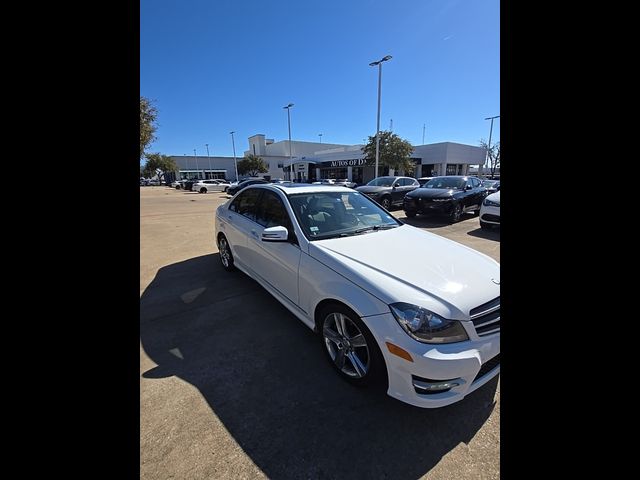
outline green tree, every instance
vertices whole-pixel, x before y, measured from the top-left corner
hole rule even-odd
[[[396,171],[403,169],[406,175],[412,174],[415,168],[415,164],[410,158],[413,148],[410,142],[389,131],[380,131],[379,156],[379,161],[380,165],[387,166]],[[375,135],[369,137],[367,144],[362,148],[368,165],[375,165],[376,139]]]
[[[156,139],[155,134],[157,127],[156,121],[158,112],[156,108],[149,99],[142,96],[140,98],[140,159],[144,158],[144,153],[147,147]]]
[[[500,142],[493,144],[490,148],[485,140],[481,139],[479,142],[480,146],[487,152],[487,159],[488,165],[485,165],[485,168],[489,168],[491,177],[494,177],[496,169],[500,167]]]
[[[177,171],[178,168],[174,160],[169,156],[158,153],[153,153],[149,154],[146,154],[147,161],[144,167],[144,172],[145,176],[150,178],[158,174],[158,179],[162,182],[165,178],[165,174],[168,172]]]
[[[249,154],[241,160],[237,162],[237,166],[238,172],[241,175],[257,176],[259,172],[260,173],[264,173],[268,172],[268,166],[261,157],[253,154]]]

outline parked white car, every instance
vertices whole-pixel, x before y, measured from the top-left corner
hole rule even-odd
[[[500,191],[489,195],[483,200],[480,212],[480,225],[482,229],[491,229],[496,226],[500,226]]]
[[[460,400],[496,376],[500,370],[500,265],[490,257],[440,236],[402,223],[363,194],[340,186],[290,186],[262,184],[247,187],[215,210],[215,237],[223,267],[230,271],[237,268],[258,282],[308,327],[319,333],[321,345],[331,363],[343,378],[355,384],[384,386],[390,396],[413,405],[427,408],[440,407]],[[420,255],[416,256],[416,246],[420,247]]]
[[[207,180],[201,180],[192,185],[192,191],[200,193],[217,192],[221,192],[225,191],[230,186],[227,182],[222,183],[220,180],[214,179]]]

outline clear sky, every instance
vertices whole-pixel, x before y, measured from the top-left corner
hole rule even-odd
[[[239,0],[140,0],[140,94],[153,100],[159,111],[157,139],[148,150],[170,155],[206,154],[206,142],[211,155],[232,156],[230,130],[234,130],[238,157],[248,148],[247,138],[259,132],[276,141],[288,139],[286,104],[291,103],[292,140],[317,141],[321,132],[323,143],[358,144],[376,132],[378,69],[368,64],[389,54],[394,57],[382,65],[381,130],[388,129],[392,118],[394,132],[417,146],[422,143],[423,126],[426,122],[425,143],[448,141],[477,145],[481,138],[488,140],[490,123],[483,118],[500,114],[499,25],[499,0],[283,0],[279,1]],[[492,144],[500,139],[500,119],[494,121]]]

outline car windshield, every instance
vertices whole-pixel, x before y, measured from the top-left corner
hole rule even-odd
[[[464,179],[455,177],[438,177],[430,180],[422,186],[425,188],[448,189],[462,189],[466,183]]]
[[[293,194],[289,195],[289,200],[300,225],[306,237],[311,241],[339,237],[357,235],[400,226],[399,222],[367,197],[357,192],[349,191],[345,192],[322,192]]]
[[[379,177],[377,178],[372,180],[366,185],[371,186],[380,186],[389,187],[393,185],[393,183],[396,179],[396,177]]]

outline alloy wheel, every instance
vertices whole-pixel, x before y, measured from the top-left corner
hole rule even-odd
[[[344,374],[352,378],[362,378],[369,372],[371,360],[371,357],[365,336],[355,323],[347,316],[341,313],[336,312],[328,315],[325,319],[323,325],[323,336],[325,345],[330,356],[337,368]]]

